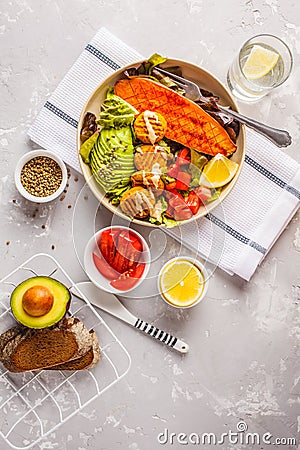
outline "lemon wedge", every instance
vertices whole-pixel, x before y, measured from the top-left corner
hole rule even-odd
[[[258,45],[254,45],[243,67],[243,72],[245,76],[248,80],[254,80],[262,78],[266,75],[274,68],[277,63],[280,55],[276,52],[268,49],[264,47]]]
[[[239,166],[238,164],[227,158],[222,154],[217,154],[205,165],[202,173],[200,179],[200,184],[207,187],[216,188],[223,186],[231,181],[236,173]]]
[[[189,306],[196,302],[200,298],[203,291],[204,290],[205,280],[203,275],[199,268],[190,261],[175,260],[168,264],[161,275],[160,284],[161,292],[166,301],[177,307],[184,307]]]

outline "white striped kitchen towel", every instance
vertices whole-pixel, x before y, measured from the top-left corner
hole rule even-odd
[[[236,186],[223,203],[211,213],[199,221],[170,230],[170,234],[185,245],[193,249],[228,272],[249,280],[260,263],[288,223],[299,207],[300,193],[300,168],[298,164],[268,141],[251,131],[247,131],[247,152],[244,166]],[[102,27],[85,48],[83,52],[43,107],[29,131],[30,138],[41,146],[58,154],[73,168],[80,171],[76,149],[76,128],[81,111],[88,98],[102,80],[115,70],[125,65],[143,58],[137,52],[126,45]]]

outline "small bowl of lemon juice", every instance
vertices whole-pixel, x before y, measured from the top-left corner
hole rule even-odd
[[[208,274],[204,266],[197,260],[191,257],[182,256],[180,257],[176,257],[168,261],[161,269],[158,278],[158,286],[160,294],[164,301],[170,305],[177,308],[190,308],[200,303],[204,298],[206,294],[208,286]]]

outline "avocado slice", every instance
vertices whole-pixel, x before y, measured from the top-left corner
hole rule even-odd
[[[10,302],[11,309],[14,316],[17,321],[26,327],[39,329],[49,327],[54,325],[62,319],[68,310],[71,298],[69,290],[60,282],[50,277],[41,276],[30,278],[24,281],[15,288],[11,295]]]
[[[129,186],[130,177],[134,171],[134,151],[132,131],[131,126],[125,126],[119,129],[109,128],[103,128],[100,132],[95,142],[92,150],[89,154],[89,162],[93,175],[104,191],[112,195],[116,186],[126,178]]]

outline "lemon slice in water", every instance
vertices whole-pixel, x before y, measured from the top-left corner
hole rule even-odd
[[[208,187],[215,188],[223,186],[229,182],[230,182],[236,173],[239,165],[230,159],[226,158],[223,154],[217,154],[205,165],[202,173],[200,179],[200,184]]]
[[[175,260],[168,264],[161,275],[160,286],[162,294],[166,301],[176,306],[181,307],[189,306],[196,302],[200,298],[203,291],[204,290],[205,280],[203,275],[199,268],[190,261]]]
[[[266,48],[259,45],[254,45],[242,69],[245,76],[249,80],[254,80],[262,78],[266,75],[274,68],[277,63],[280,55],[276,52]]]

